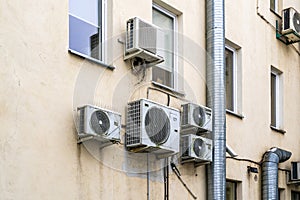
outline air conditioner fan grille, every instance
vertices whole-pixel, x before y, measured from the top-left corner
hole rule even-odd
[[[205,110],[202,107],[198,106],[195,109],[194,107],[193,113],[193,117],[194,121],[197,125],[201,127],[205,124],[206,118],[205,119],[206,114]]]
[[[299,34],[300,32],[300,13],[298,13],[296,12],[293,16],[293,22],[295,29]]]
[[[94,131],[98,134],[104,134],[109,130],[110,126],[110,122],[108,117],[106,113],[100,110],[96,110],[98,111],[93,112],[91,116],[91,126]]]
[[[155,107],[151,107],[147,112],[145,118],[145,126],[146,132],[151,141],[156,144],[162,144],[166,142],[169,137],[170,133],[170,123],[169,119],[167,115],[163,110],[163,109]]]
[[[204,146],[205,144],[203,140],[199,138],[198,138],[194,140],[193,145],[193,150],[195,154],[199,157],[202,155],[204,150]]]

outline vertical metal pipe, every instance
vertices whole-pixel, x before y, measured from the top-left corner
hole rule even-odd
[[[207,87],[207,104],[212,108],[213,118],[212,117],[213,123],[213,162],[208,168],[208,200],[226,200],[226,123],[225,92],[225,58],[224,54],[225,46],[224,4],[224,0],[206,0],[206,27],[207,67],[206,79]]]
[[[266,152],[263,156],[262,169],[262,200],[277,200],[278,198],[278,164],[287,160],[291,157],[291,152],[287,151],[277,148],[271,148],[270,150]]]

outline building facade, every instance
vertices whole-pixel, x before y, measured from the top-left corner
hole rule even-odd
[[[190,102],[208,107],[207,103],[206,64],[208,59],[206,41],[206,1],[191,0],[187,2],[176,0],[90,0],[85,2],[77,0],[62,1],[50,0],[26,2],[2,1],[0,3],[0,78],[1,82],[0,115],[1,123],[0,146],[1,165],[0,186],[1,199],[168,199],[193,199],[193,195],[199,199],[207,199],[207,163],[196,164],[193,162],[181,163],[180,153],[167,158],[125,149],[128,103],[141,99],[147,99],[165,106],[182,111],[181,105]],[[290,181],[291,163],[300,161],[300,103],[300,43],[287,44],[287,36],[281,35],[282,9],[292,7],[300,13],[300,4],[299,0],[241,1],[227,0],[225,4],[225,42],[226,140],[226,145],[239,156],[233,157],[228,153],[226,159],[226,198],[230,200],[239,200],[262,199],[262,165],[263,155],[274,146],[292,152],[290,159],[278,165],[278,199],[300,200],[299,181]],[[92,105],[121,114],[120,133],[120,140],[102,148],[93,139],[78,141],[80,122],[77,108],[87,104]],[[145,63],[140,59],[125,59],[124,50],[129,41],[126,36],[127,20],[137,17],[163,31],[163,42],[159,43],[158,53],[164,58],[164,62],[157,64]],[[299,19],[293,22],[299,25]]]

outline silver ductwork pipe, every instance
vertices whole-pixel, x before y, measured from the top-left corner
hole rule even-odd
[[[207,60],[206,58],[207,65],[206,69],[207,97],[207,105],[212,108],[213,118],[212,117],[213,127],[213,160],[212,164],[208,166],[207,170],[208,188],[208,200],[226,200],[226,118],[225,95],[225,43],[224,0],[206,0],[206,34]]]
[[[278,164],[282,162],[284,162],[290,158],[292,154],[291,152],[274,147],[275,148],[272,148],[263,155],[262,168],[262,200],[277,200],[278,198]]]

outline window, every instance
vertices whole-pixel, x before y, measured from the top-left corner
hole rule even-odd
[[[291,191],[291,200],[300,200],[300,192]]]
[[[226,200],[237,200],[237,183],[232,181],[226,181]]]
[[[270,10],[274,12],[276,14],[280,16],[280,13],[282,9],[282,4],[283,4],[282,0],[270,0]]]
[[[155,82],[174,89],[177,89],[177,79],[176,75],[177,70],[176,59],[176,49],[177,41],[176,36],[177,22],[177,18],[174,14],[155,4],[154,3],[152,11],[152,20],[155,25],[163,29],[164,35],[164,40],[163,49],[161,54],[164,58],[164,62],[152,68],[152,80]]]
[[[102,55],[104,54],[102,42],[104,41],[104,12],[105,14],[103,3],[104,0],[88,0],[84,1],[80,0],[69,0],[69,49],[71,52],[90,59],[103,61],[104,56]]]
[[[271,75],[270,79],[271,83],[270,82],[271,88],[270,87],[271,102],[271,127],[278,128],[276,129],[281,129],[282,123],[282,72],[281,72],[273,67],[272,67],[271,71]]]
[[[270,9],[275,12],[278,13],[279,9],[279,0],[270,0]]]
[[[240,115],[241,113],[241,88],[242,82],[241,75],[242,77],[241,70],[241,48],[231,43],[231,45],[226,44],[225,49],[225,67],[226,65],[225,71],[226,81],[225,85],[226,89],[226,109]]]
[[[286,191],[282,188],[278,188],[278,200],[284,200],[285,192]]]

